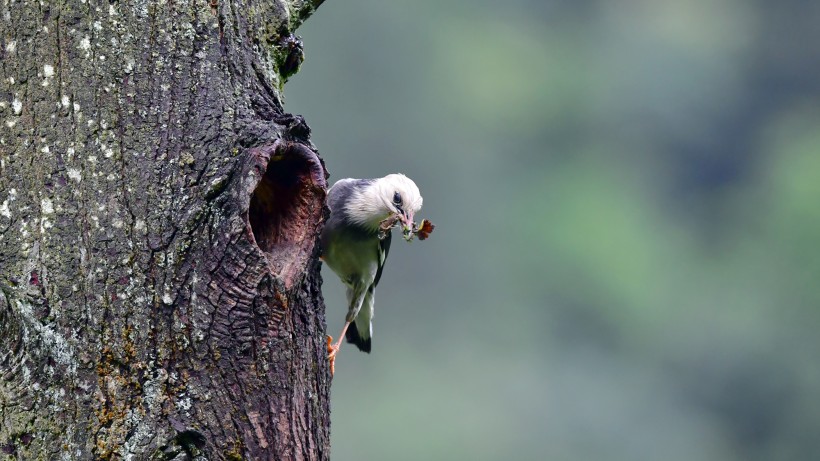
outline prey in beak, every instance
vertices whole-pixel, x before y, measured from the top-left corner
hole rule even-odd
[[[399,215],[399,221],[401,222],[403,237],[409,241],[412,237],[416,227],[415,223],[413,219],[413,214],[405,212]]]
[[[398,213],[394,212],[379,223],[379,239],[382,240],[389,234],[392,228],[400,226],[405,240],[410,241],[413,237],[416,227],[416,226],[413,220],[413,214],[404,212]]]

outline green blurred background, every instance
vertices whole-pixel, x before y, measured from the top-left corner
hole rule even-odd
[[[426,201],[420,216],[438,225],[429,241],[408,244],[396,239],[377,295],[374,350],[369,356],[344,345],[332,389],[332,456],[334,460],[809,460],[820,451],[820,3],[794,0],[661,0],[657,1],[481,0],[328,0],[301,29],[307,60],[286,87],[286,110],[305,115],[334,181],[346,177],[375,177],[399,170],[417,181]],[[345,313],[344,289],[331,272],[323,269],[330,333],[337,335]]]

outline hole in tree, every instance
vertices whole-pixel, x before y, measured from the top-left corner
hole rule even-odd
[[[317,226],[320,220],[323,200],[323,190],[315,185],[311,174],[314,168],[310,160],[286,150],[284,155],[272,155],[264,174],[253,191],[249,206],[248,219],[256,244],[266,255],[272,271],[276,274],[284,277],[286,284],[292,282],[293,276],[298,274],[312,252]]]

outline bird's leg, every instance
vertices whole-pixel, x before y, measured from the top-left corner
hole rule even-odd
[[[347,330],[351,322],[346,321],[344,326],[341,332],[335,345],[331,345],[332,337],[328,336],[329,341],[328,346],[329,358],[333,358],[338,353]]]
[[[344,338],[347,330],[351,322],[347,320],[341,332],[335,345],[332,342],[332,337],[328,335],[327,338],[328,343],[327,345],[328,353],[328,357],[330,364],[331,373],[333,376],[335,369],[335,359]]]

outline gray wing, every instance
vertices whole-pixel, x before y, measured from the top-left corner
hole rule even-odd
[[[345,200],[349,197],[353,189],[353,185],[356,181],[355,179],[348,178],[337,181],[328,191],[327,198],[328,207],[332,210],[336,210],[341,209],[341,206]]]
[[[327,200],[327,204],[331,211],[331,219],[346,220],[343,204],[348,200],[355,190],[360,189],[372,183],[375,180],[369,179],[355,179],[347,178],[337,181],[328,191]]]
[[[370,232],[365,231],[354,224],[347,217],[344,205],[357,188],[362,187],[373,181],[371,180],[352,179],[348,178],[337,181],[328,191],[326,202],[330,211],[330,215],[323,229],[321,237],[322,246],[326,249],[330,244],[332,239],[334,240],[338,238],[360,240],[364,238],[370,238]]]

